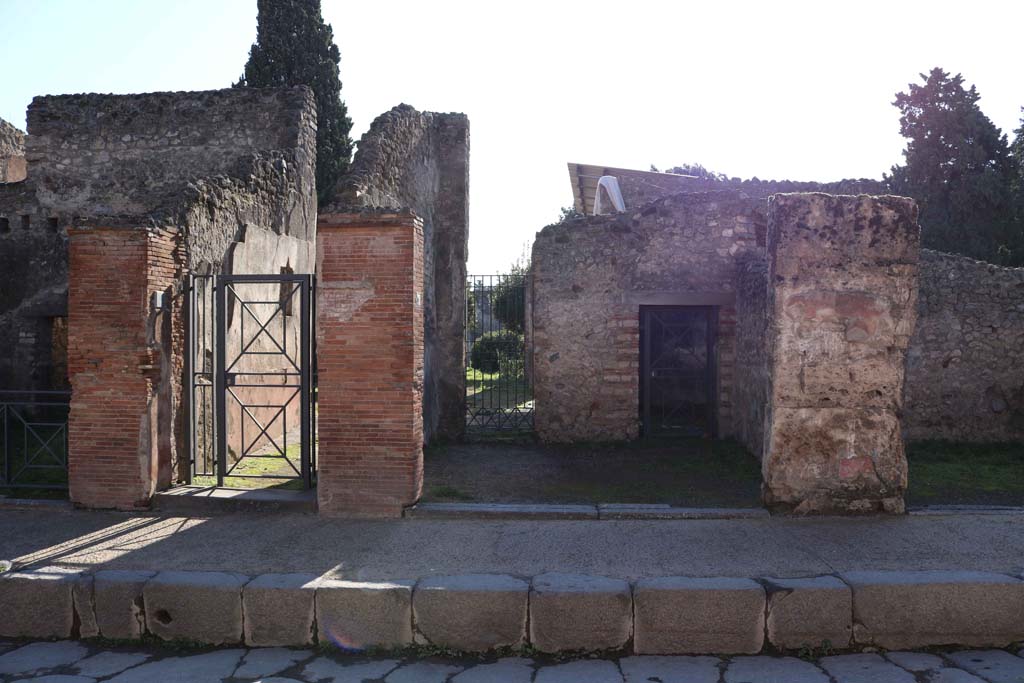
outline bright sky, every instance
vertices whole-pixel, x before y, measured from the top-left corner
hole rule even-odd
[[[1019,31],[1024,22],[1023,2],[797,2],[563,1],[498,3],[481,1],[323,0],[324,18],[333,25],[342,56],[343,95],[354,121],[353,136],[358,139],[375,116],[402,101],[424,110],[466,112],[472,132],[470,273],[502,272],[572,198],[565,163],[573,161],[643,169],[695,162],[732,176],[803,180],[833,180],[845,177],[878,177],[900,158],[903,144],[892,99],[923,71],[938,65],[977,85],[985,113],[1007,134],[1019,125],[1023,96]],[[85,92],[117,93],[224,88],[240,75],[256,29],[256,0],[0,0],[0,65],[0,116],[23,128],[25,108],[34,95]]]

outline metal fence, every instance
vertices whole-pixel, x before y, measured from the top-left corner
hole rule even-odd
[[[67,489],[67,474],[68,452],[67,426],[71,391],[13,390],[0,390],[0,489]]]
[[[466,345],[466,425],[468,433],[531,431],[533,427],[534,401],[527,335],[526,277],[523,272],[497,275],[471,275],[467,277]]]

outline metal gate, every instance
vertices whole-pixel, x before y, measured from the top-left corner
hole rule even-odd
[[[315,316],[314,277],[310,274],[194,276],[190,278],[188,398],[191,433],[191,483],[204,485],[252,487],[257,479],[275,480],[278,485],[312,487],[315,477],[315,336],[312,332]]]
[[[466,430],[469,435],[492,432],[529,431],[533,429],[534,404],[527,321],[526,278],[524,271],[501,275],[471,275],[467,277],[466,350]]]
[[[643,306],[641,310],[641,415],[645,435],[712,436],[716,434],[715,332],[717,325],[717,310],[713,307],[687,306],[678,307],[660,306]]]
[[[67,471],[68,453],[67,427],[70,399],[70,391],[32,390],[22,391],[0,390],[0,489],[66,489],[68,484]]]

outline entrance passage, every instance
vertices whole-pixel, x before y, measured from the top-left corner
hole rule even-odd
[[[470,275],[467,280],[466,345],[466,430],[469,435],[492,432],[533,431],[534,406],[528,344],[526,337],[526,273],[521,271],[499,275]]]
[[[717,311],[714,307],[694,306],[645,306],[640,309],[641,327],[640,343],[641,347],[641,415],[644,434],[652,436],[676,435],[681,436],[715,436],[715,335]]]
[[[314,317],[313,275],[284,274],[199,276],[191,277],[189,317],[189,418],[191,426],[191,484],[249,488],[272,485],[290,488],[311,488],[315,475],[314,423],[315,419],[314,363],[316,358],[312,328]]]

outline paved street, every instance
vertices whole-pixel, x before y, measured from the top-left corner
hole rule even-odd
[[[1024,657],[1002,650],[979,650],[942,653],[891,652],[829,656],[812,662],[792,657],[633,657],[568,661],[516,658],[492,660],[438,659],[403,660],[274,648],[191,651],[146,647],[105,648],[89,643],[73,641],[22,643],[0,642],[0,682],[33,681],[40,683],[202,683],[206,682],[319,683],[765,683],[1024,683]]]

